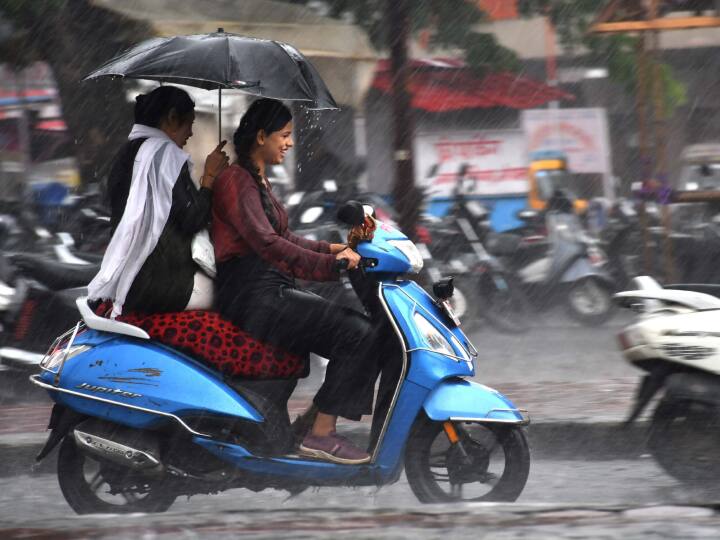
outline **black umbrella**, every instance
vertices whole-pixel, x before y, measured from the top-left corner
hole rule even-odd
[[[299,101],[305,104],[311,109],[338,109],[337,105],[314,66],[292,45],[276,41],[252,38],[225,32],[220,28],[216,33],[150,39],[128,49],[88,75],[85,80],[108,76],[150,80],[187,85],[208,89],[218,89],[218,103],[221,108],[222,89],[237,89],[249,94],[277,99]]]

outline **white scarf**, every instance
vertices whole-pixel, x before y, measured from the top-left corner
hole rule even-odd
[[[88,286],[89,299],[113,300],[112,318],[120,315],[127,295],[134,280],[145,261],[156,246],[168,218],[172,202],[172,191],[184,164],[192,165],[189,155],[180,148],[162,130],[135,123],[127,139],[147,138],[140,147],[135,158],[129,194],[123,214],[104,255],[100,270]],[[172,279],[172,275],[165,278]]]

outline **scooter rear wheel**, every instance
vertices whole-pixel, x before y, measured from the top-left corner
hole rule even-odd
[[[167,511],[177,496],[165,486],[162,477],[153,477],[131,476],[131,471],[91,457],[80,451],[71,436],[66,436],[59,449],[57,474],[60,487],[66,500],[73,510],[79,514],[100,513],[130,513],[137,512],[154,513]]]
[[[604,324],[613,314],[613,310],[612,293],[609,287],[597,279],[591,277],[580,280],[569,289],[567,296],[567,307],[569,316],[586,326],[596,326]]]
[[[435,422],[425,417],[417,421],[408,441],[405,456],[405,470],[411,489],[421,503],[489,501],[515,501],[523,490],[529,474],[530,454],[525,434],[521,427],[511,425],[468,423],[455,423],[463,447],[450,443],[440,422]]]

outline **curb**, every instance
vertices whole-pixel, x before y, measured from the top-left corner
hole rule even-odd
[[[526,429],[533,459],[581,460],[597,460],[637,459],[647,452],[645,445],[647,424],[642,422],[626,427],[617,423],[605,422],[546,422],[531,425]],[[4,464],[0,472],[0,477],[5,477],[30,474],[55,473],[56,449],[39,465],[33,460],[43,447],[48,433],[20,433],[0,436],[0,463]],[[366,426],[359,426],[350,434],[360,436],[368,434]]]

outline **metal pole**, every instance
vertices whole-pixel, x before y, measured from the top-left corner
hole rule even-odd
[[[655,156],[654,178],[660,183],[662,196],[666,197],[671,184],[667,176],[666,157],[666,134],[665,108],[660,60],[661,56],[658,30],[653,30],[650,35],[652,56],[652,88],[654,107],[654,124]],[[663,251],[665,282],[670,283],[675,281],[675,270],[674,266],[671,233],[672,227],[669,204],[669,200],[661,200],[662,216],[664,238],[663,239]],[[652,0],[649,15],[654,21],[659,15],[659,0]]]
[[[640,178],[643,183],[651,179],[652,171],[648,145],[647,126],[647,72],[646,39],[645,34],[641,32],[637,47],[638,68],[636,98],[636,104],[638,123],[638,142],[640,154]],[[648,228],[645,200],[640,199],[639,218],[643,243],[642,261],[644,274],[653,275],[653,270],[651,263],[652,258],[651,239]]]
[[[415,131],[410,98],[408,91],[409,73],[407,45],[410,28],[409,5],[408,0],[386,0],[386,18],[390,26],[391,73],[392,79],[392,98],[394,118],[394,157],[396,177],[393,189],[394,205],[398,211],[400,228],[412,239],[415,235],[415,227],[419,214],[419,209],[422,197],[414,182],[414,171],[412,146]]]

